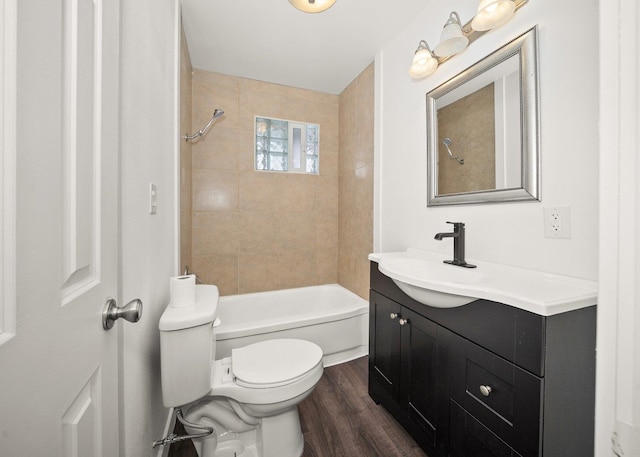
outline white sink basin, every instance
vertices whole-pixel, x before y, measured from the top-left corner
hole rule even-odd
[[[434,285],[429,282],[438,282],[441,286],[446,284],[459,285],[478,283],[482,280],[483,274],[474,269],[470,269],[458,267],[453,267],[440,261],[409,257],[402,257],[398,258],[388,258],[379,263],[379,268],[381,272],[393,279],[400,289],[412,298],[421,303],[432,307],[449,308],[465,305],[477,299],[475,297],[453,293],[442,292],[434,289]]]
[[[405,252],[370,254],[369,259],[377,262],[380,272],[391,278],[400,289],[418,302],[432,307],[451,308],[465,305],[478,299],[496,301],[545,316],[556,314],[597,304],[597,283],[593,281],[492,263],[473,260],[477,267],[472,269],[459,267],[443,263],[448,257],[442,254],[414,249],[409,249]]]

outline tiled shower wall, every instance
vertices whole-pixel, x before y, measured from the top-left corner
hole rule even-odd
[[[201,129],[211,117],[214,109],[223,109],[225,113],[206,136],[192,145],[192,207],[191,268],[204,282],[218,285],[222,295],[263,291],[339,282],[364,298],[368,297],[368,254],[372,248],[373,83],[373,64],[339,96],[198,70],[194,70],[192,82],[192,132]],[[320,124],[320,175],[315,175],[254,171],[254,119],[255,115]]]
[[[368,300],[369,293],[369,262],[367,257],[373,248],[373,162],[374,140],[374,64],[370,64],[340,95],[340,117],[339,200],[339,266],[338,283]]]
[[[193,74],[193,130],[199,130],[210,118],[215,107],[226,112],[204,138],[193,145],[192,219],[193,223],[192,250],[193,269],[204,282],[218,285],[222,295],[263,291],[338,282],[338,96],[203,71],[195,70]],[[255,115],[320,124],[320,175],[313,175],[254,171],[254,119]]]

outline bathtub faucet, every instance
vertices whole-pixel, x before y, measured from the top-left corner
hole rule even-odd
[[[468,268],[475,268],[477,265],[468,264],[465,260],[465,224],[461,222],[446,222],[450,224],[453,224],[454,228],[453,232],[446,232],[436,233],[435,239],[440,241],[444,238],[451,237],[453,238],[453,260],[445,260],[444,263],[452,264],[453,265]]]

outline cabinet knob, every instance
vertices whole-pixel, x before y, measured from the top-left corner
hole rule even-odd
[[[390,318],[391,320],[395,320],[398,316],[398,314],[396,313],[392,313],[394,312],[390,313]]]
[[[409,323],[409,320],[407,319],[402,318],[398,321],[401,326],[403,326]]]
[[[492,389],[490,386],[480,385],[479,389],[481,394],[486,397],[487,397],[491,394],[492,390]]]

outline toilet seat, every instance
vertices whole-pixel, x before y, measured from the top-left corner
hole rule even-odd
[[[255,343],[241,348],[233,349],[231,358],[232,370],[237,385],[247,388],[256,389],[265,389],[279,387],[294,383],[305,377],[318,366],[322,359],[323,354],[321,349],[315,344],[304,340],[292,339],[276,339]]]

